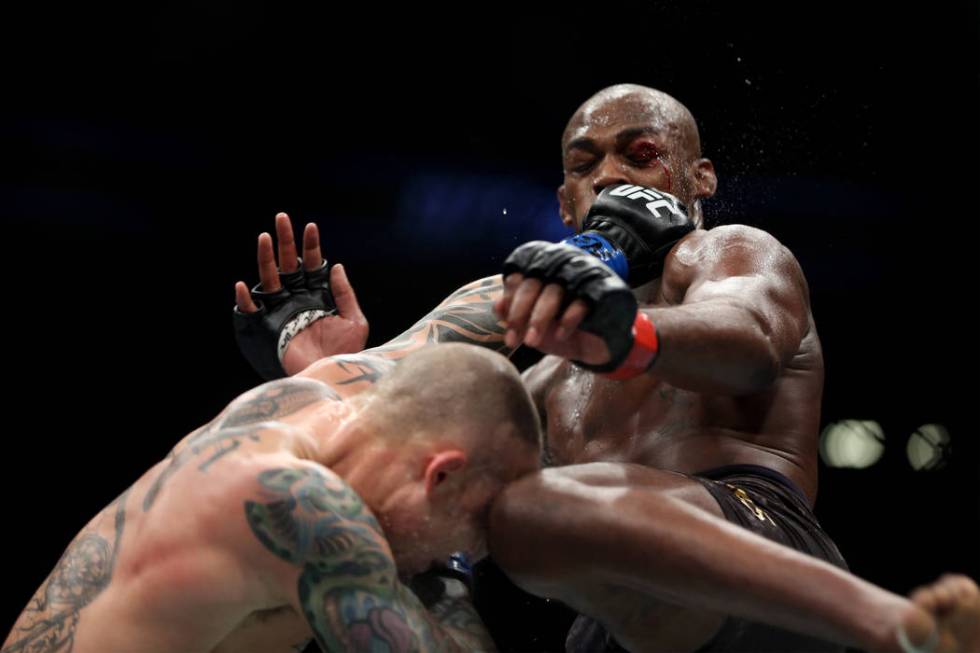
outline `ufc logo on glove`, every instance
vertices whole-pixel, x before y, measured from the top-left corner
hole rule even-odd
[[[645,207],[656,217],[662,219],[666,216],[660,213],[659,209],[665,208],[672,214],[676,216],[687,217],[685,213],[677,206],[676,201],[670,196],[665,195],[651,189],[634,185],[622,185],[610,190],[610,196],[625,197],[632,200],[649,200]]]

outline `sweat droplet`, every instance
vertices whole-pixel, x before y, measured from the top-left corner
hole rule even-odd
[[[507,215],[507,210],[505,207],[502,212],[504,214],[502,215]]]
[[[751,81],[748,79],[746,79],[744,80],[747,85],[751,85]]]

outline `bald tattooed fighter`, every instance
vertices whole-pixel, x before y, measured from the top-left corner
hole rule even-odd
[[[506,352],[524,343],[549,355],[523,375],[546,425],[546,469],[509,486],[493,504],[489,538],[492,557],[517,584],[536,594],[560,599],[582,614],[567,638],[568,651],[840,651],[843,644],[883,651],[980,651],[980,600],[973,580],[949,575],[905,599],[853,576],[811,512],[817,489],[817,444],[823,376],[822,354],[801,269],[792,254],[769,234],[743,225],[704,229],[700,202],[713,195],[717,181],[712,163],[701,155],[697,126],[688,110],[671,96],[648,88],[620,84],[597,93],[574,113],[563,134],[564,182],[558,191],[562,220],[579,233],[562,244],[535,242],[522,245],[506,260],[503,291],[498,277],[486,281],[496,314],[485,304],[464,314],[429,316],[454,335]],[[340,315],[280,330],[279,352],[267,346],[266,365],[290,373],[351,343],[351,329],[367,330],[340,267],[332,272]],[[278,288],[271,238],[260,237],[260,272],[265,290]],[[285,272],[296,267],[289,219],[280,215],[277,226]],[[303,240],[311,272],[320,264],[317,229],[309,224]],[[243,283],[238,285],[238,307],[249,315],[256,309]],[[441,337],[432,323],[416,336]],[[258,356],[242,349],[261,372]],[[298,322],[280,314],[282,324]]]
[[[232,401],[213,421],[182,439],[166,458],[154,466],[83,527],[20,615],[0,650],[4,653],[298,652],[314,637],[324,651],[474,651],[494,648],[469,602],[467,586],[457,578],[443,576],[441,563],[461,552],[473,559],[486,555],[486,522],[491,500],[507,484],[539,467],[540,420],[515,368],[504,356],[467,344],[431,346],[408,337],[383,349],[323,359],[296,376],[264,384]],[[485,300],[479,287],[448,300],[439,311],[460,311]],[[429,608],[402,582],[410,582]]]

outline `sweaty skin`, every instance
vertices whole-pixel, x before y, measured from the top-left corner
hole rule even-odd
[[[524,374],[547,428],[546,469],[506,488],[491,511],[490,548],[494,559],[517,584],[534,593],[555,598],[600,621],[621,644],[634,651],[693,651],[709,641],[729,614],[872,650],[900,651],[896,632],[901,628],[919,645],[938,627],[945,651],[975,650],[980,634],[964,624],[980,622],[980,595],[974,582],[959,576],[944,578],[906,600],[824,562],[777,544],[725,521],[718,503],[701,484],[683,475],[731,464],[756,464],[778,471],[801,487],[812,505],[817,489],[816,453],[823,377],[822,353],[810,311],[807,286],[795,257],[770,235],[750,227],[731,226],[691,232],[669,253],[662,278],[635,290],[640,306],[659,330],[660,354],[650,373],[625,382],[613,382],[572,366],[570,359],[601,365],[610,355],[598,337],[575,329],[588,311],[579,299],[563,309],[562,288],[514,275],[486,279],[482,308],[492,305],[500,322],[476,309],[458,318],[479,328],[457,336],[504,352],[525,343],[549,355]],[[689,111],[665,93],[622,84],[596,94],[573,115],[562,138],[564,182],[558,191],[563,223],[576,230],[601,189],[624,182],[668,190],[684,202],[697,225],[704,226],[700,202],[714,194],[717,183],[711,162],[701,157],[698,131]],[[326,325],[317,323],[296,338],[315,338]],[[241,286],[239,308],[247,307]]]
[[[693,231],[670,250],[661,279],[634,290],[641,309],[657,328],[661,350],[650,372],[628,381],[612,381],[574,367],[570,359],[601,365],[610,356],[598,337],[576,330],[588,308],[578,299],[562,312],[563,289],[512,273],[505,281],[505,296],[494,305],[507,326],[506,345],[529,344],[550,355],[524,374],[545,421],[550,462],[557,466],[509,487],[496,502],[491,521],[491,554],[514,581],[535,594],[556,597],[602,623],[619,643],[634,651],[692,651],[709,641],[729,614],[872,650],[900,650],[895,633],[903,627],[913,643],[922,644],[935,626],[949,641],[947,650],[972,650],[978,635],[939,612],[884,591],[820,560],[783,547],[724,521],[720,506],[700,483],[684,476],[726,465],[755,464],[777,471],[802,488],[812,506],[817,490],[817,447],[823,377],[822,351],[810,310],[808,287],[794,255],[767,233],[740,225]],[[714,194],[717,183],[711,162],[701,157],[697,128],[689,111],[665,93],[622,84],[599,92],[575,113],[563,134],[564,182],[558,191],[563,223],[578,230],[597,194],[609,185],[630,183],[672,192],[686,204],[697,226],[704,226],[700,201]],[[958,619],[979,618],[976,584],[963,576],[937,582],[927,592],[951,582],[963,586]]]
[[[633,465],[626,488],[648,485],[674,494],[720,518],[720,508],[699,483],[663,472],[695,473],[726,465],[755,464],[780,472],[802,488],[813,505],[817,487],[817,444],[823,376],[822,353],[810,311],[806,283],[793,255],[768,234],[748,227],[732,226],[693,232],[671,249],[661,278],[636,291],[639,303],[658,330],[662,351],[651,372],[625,382],[609,380],[576,367],[569,359],[592,361],[582,353],[596,347],[596,338],[574,330],[576,309],[584,316],[584,307],[573,304],[563,318],[557,312],[563,295],[558,287],[542,288],[539,281],[508,277],[508,295],[496,305],[498,313],[506,318],[508,346],[523,342],[552,353],[524,374],[545,421],[550,462],[559,466],[601,462]],[[716,184],[712,164],[701,157],[698,134],[691,114],[668,95],[625,86],[595,96],[572,117],[563,137],[565,180],[559,191],[563,222],[577,230],[598,193],[607,186],[630,182],[678,194],[699,226],[703,221],[699,200],[713,195]],[[607,624],[620,641],[642,649],[661,646],[694,649],[708,639],[724,619],[717,611],[677,609],[645,594],[638,596],[615,583],[568,582],[553,593]],[[622,485],[622,468],[605,466],[587,476],[595,486]],[[495,558],[508,560],[506,534],[495,539]],[[590,552],[572,538],[567,547],[586,557]],[[572,337],[560,338],[555,331],[560,324]],[[595,528],[582,519],[580,530]]]
[[[548,440],[558,464],[604,461],[634,462],[659,469],[693,473],[728,464],[755,464],[770,467],[795,481],[813,502],[817,485],[817,445],[823,377],[822,353],[810,311],[805,281],[793,256],[768,234],[746,227],[727,227],[690,233],[667,257],[663,276],[638,299],[658,330],[664,350],[652,373],[623,384],[581,371],[565,359],[549,356],[525,377],[548,418]],[[577,228],[600,190],[612,184],[631,183],[673,190],[690,208],[695,223],[703,222],[699,200],[713,195],[716,184],[712,164],[700,156],[700,139],[691,113],[669,95],[623,84],[591,98],[571,119],[563,137],[565,180],[560,190],[563,221]],[[519,330],[520,318],[507,324]],[[759,333],[759,329],[774,329],[779,333]],[[675,171],[668,179],[663,170]],[[759,351],[767,345],[776,351]]]
[[[663,352],[650,373],[625,382],[613,381],[580,369],[564,358],[549,355],[524,376],[547,421],[548,447],[557,465],[603,461],[632,463],[684,473],[694,473],[730,464],[756,464],[774,469],[800,485],[813,503],[817,486],[817,444],[823,376],[821,347],[809,310],[803,278],[791,256],[770,237],[745,227],[726,227],[694,232],[677,245],[668,258],[663,276],[642,308],[658,328]],[[784,331],[764,338],[756,315],[733,305],[741,293],[753,298],[761,289],[771,297],[755,303],[759,313],[783,313],[765,325]],[[723,324],[731,333],[710,335]]]
[[[481,338],[476,325],[459,326],[456,319],[484,303],[492,286],[479,282],[458,291],[407,332],[381,348],[321,360],[299,375],[267,383],[237,398],[213,421],[183,438],[176,447],[82,529],[17,620],[0,651],[14,653],[131,651],[136,652],[296,653],[315,637],[324,651],[399,651],[490,650],[494,646],[467,598],[449,593],[427,610],[401,581],[460,550],[476,559],[485,554],[485,525],[490,498],[507,482],[538,467],[539,449],[496,430],[483,455],[508,472],[499,478],[474,473],[459,481],[447,481],[466,463],[455,453],[426,454],[402,437],[384,440],[364,425],[374,384],[395,367],[395,360],[436,343]],[[466,347],[463,371],[510,369],[514,387],[522,387],[509,363],[483,350]],[[447,507],[422,513],[419,481],[412,486],[413,456],[425,461],[431,504]],[[460,352],[460,345],[443,345],[436,352]],[[451,438],[452,427],[440,426],[440,433]],[[438,491],[439,483],[463,489]]]

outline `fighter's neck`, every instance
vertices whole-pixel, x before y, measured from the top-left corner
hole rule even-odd
[[[359,417],[362,406],[355,402],[344,415],[334,423],[328,432],[321,430],[315,434],[313,447],[303,452],[297,451],[297,455],[314,461],[328,468],[348,483],[375,514],[401,492],[410,475],[410,467],[407,463],[408,453],[404,447],[397,447],[388,439],[375,432],[373,424]]]

